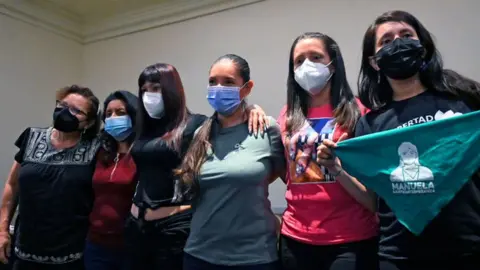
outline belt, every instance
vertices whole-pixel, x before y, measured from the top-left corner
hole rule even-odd
[[[154,209],[139,207],[134,204],[133,204],[131,208],[131,214],[137,219],[149,221],[161,219],[178,213],[182,212],[191,208],[191,206],[189,205],[170,206],[157,208],[158,209]]]

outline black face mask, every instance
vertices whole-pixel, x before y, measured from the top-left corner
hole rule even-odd
[[[54,124],[54,128],[60,131],[68,133],[71,132],[78,131],[80,122],[76,116],[72,114],[68,108],[55,108],[53,115]]]
[[[381,49],[376,53],[375,58],[380,71],[386,76],[392,79],[401,80],[409,78],[418,73],[424,64],[424,60],[423,57],[425,50],[424,48],[418,40],[407,38],[398,38]]]

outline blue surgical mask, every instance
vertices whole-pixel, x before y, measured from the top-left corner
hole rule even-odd
[[[123,115],[125,116],[110,117],[105,119],[105,131],[112,136],[115,140],[120,141],[118,142],[124,141],[130,136],[133,130],[131,118],[127,115]]]
[[[240,97],[240,90],[243,86],[242,87],[232,86],[209,86],[208,91],[207,98],[209,103],[215,111],[222,115],[228,116],[234,113],[243,101]]]

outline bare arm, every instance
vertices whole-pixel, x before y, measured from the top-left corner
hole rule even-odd
[[[363,185],[354,177],[353,177],[343,170],[342,170],[336,179],[353,198],[369,210],[376,213],[376,197],[375,193],[369,190]]]
[[[16,161],[14,161],[9,174],[7,180],[5,184],[0,210],[0,232],[9,232],[10,222],[14,214],[17,205],[18,189],[18,173],[20,168],[20,164]]]

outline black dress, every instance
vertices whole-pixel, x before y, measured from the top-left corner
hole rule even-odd
[[[17,258],[14,269],[59,269],[63,265],[67,269],[73,269],[81,264],[85,240],[89,224],[88,217],[93,203],[92,177],[94,170],[96,153],[99,145],[97,139],[91,140],[82,140],[76,145],[70,148],[59,150],[53,147],[50,140],[52,128],[28,128],[20,135],[15,144],[19,149],[14,159],[21,165],[18,176],[19,190],[19,204],[20,218],[14,250]]]

